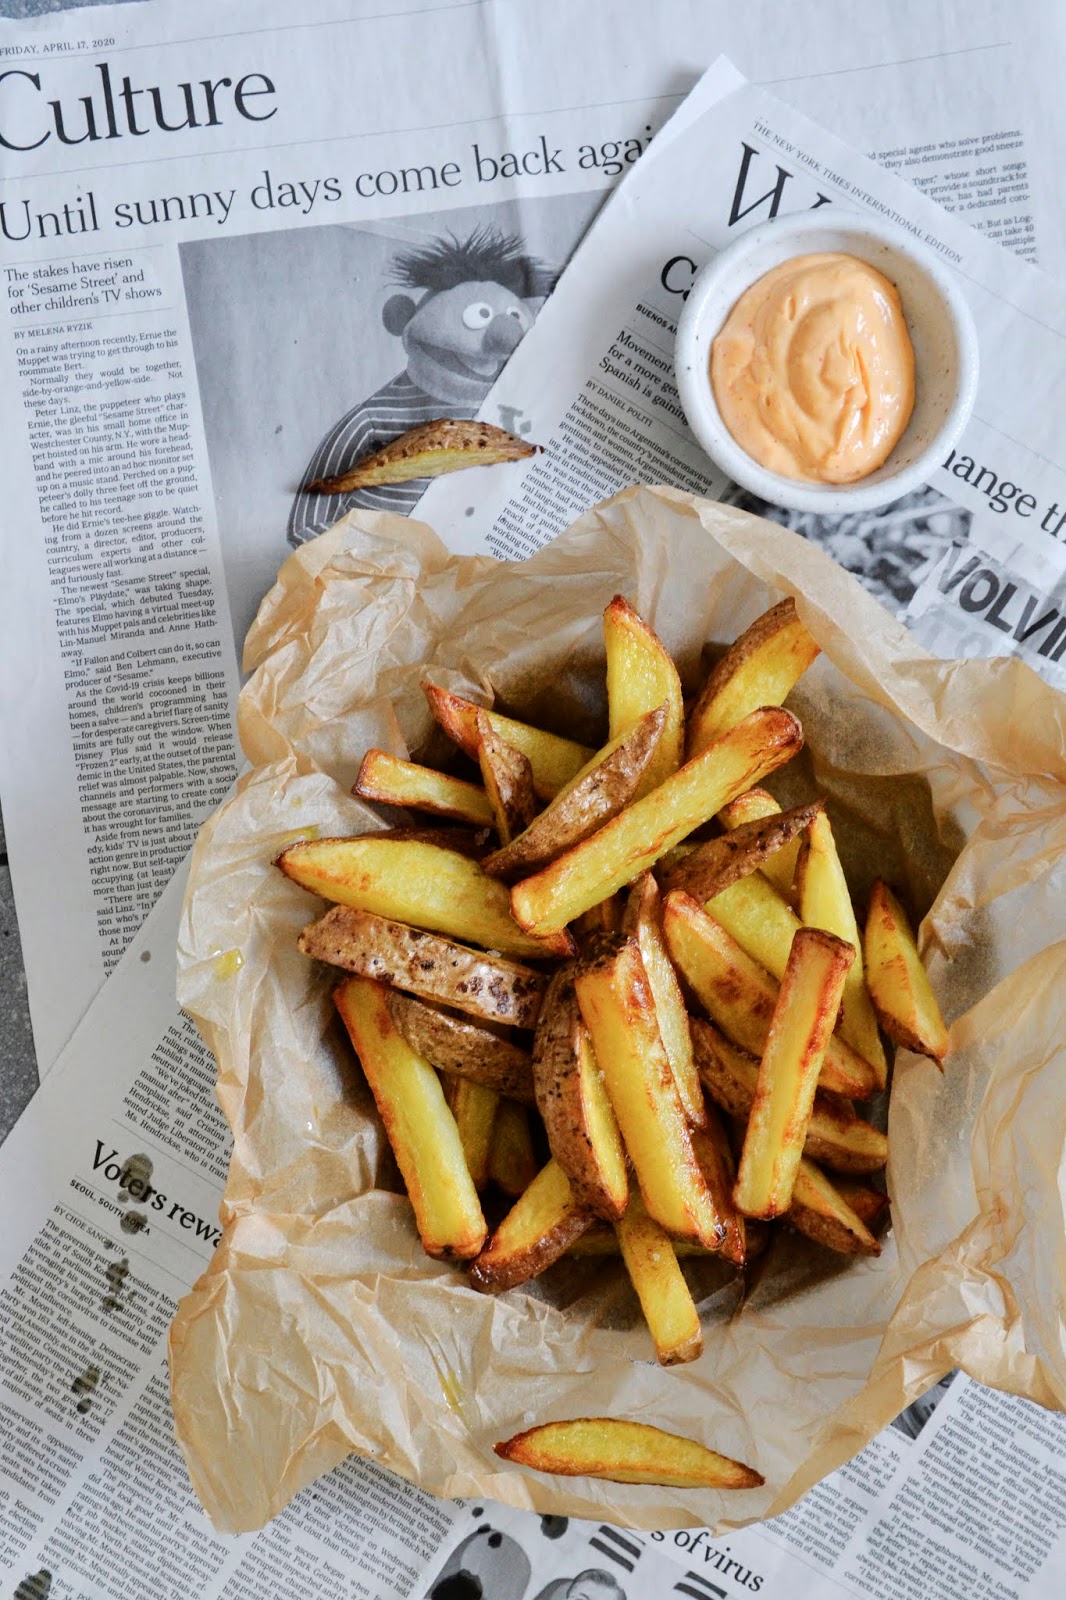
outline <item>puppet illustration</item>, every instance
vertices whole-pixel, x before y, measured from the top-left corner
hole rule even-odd
[[[461,1542],[451,1554],[428,1592],[428,1600],[523,1600],[531,1574],[529,1560],[519,1545],[507,1535],[484,1525]]]
[[[554,1581],[541,1591],[535,1600],[626,1600],[626,1594],[611,1574],[599,1569],[587,1569],[570,1579],[562,1578]]]
[[[444,417],[473,419],[508,358],[530,327],[551,285],[552,275],[542,263],[525,254],[522,239],[483,225],[463,240],[451,234],[395,257],[391,279],[400,291],[388,297],[381,312],[386,331],[400,338],[408,360],[403,372],[345,414],[322,439],[301,479],[301,484],[341,475],[359,459],[417,425]],[[334,494],[297,494],[289,519],[288,540],[296,546],[315,536],[356,506],[409,514],[427,485],[425,479]]]

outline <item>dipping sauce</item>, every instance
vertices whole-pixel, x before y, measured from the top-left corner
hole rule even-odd
[[[914,404],[914,355],[898,292],[885,276],[859,258],[839,252],[794,257],[761,276],[738,300],[712,345],[710,376],[720,416],[737,444],[763,467],[782,476],[831,484],[849,483],[868,475],[884,463],[906,428]]]

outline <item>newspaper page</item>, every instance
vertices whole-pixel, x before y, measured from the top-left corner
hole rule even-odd
[[[765,0],[741,8],[692,0],[625,0],[368,3],[258,1],[156,0],[0,25],[0,135],[5,183],[0,209],[0,408],[7,451],[7,581],[4,586],[0,780],[39,1064],[45,1071],[234,775],[239,640],[289,546],[338,517],[344,498],[296,494],[299,485],[432,415],[473,416],[606,194],[654,142],[684,93],[723,46],[802,106],[819,108],[850,138],[1026,256],[1039,253],[1055,158],[1036,128],[1041,97],[1058,97],[1050,59],[1022,59],[1011,43],[1018,10],[1001,0],[950,0],[931,16],[920,0],[875,0],[855,28],[849,0],[790,11]],[[529,435],[528,394],[522,407],[496,409],[506,427]],[[418,487],[363,497],[410,510]]]

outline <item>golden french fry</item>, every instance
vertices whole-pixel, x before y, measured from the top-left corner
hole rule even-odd
[[[391,1017],[412,1048],[438,1071],[466,1079],[474,1084],[528,1105],[534,1104],[532,1061],[529,1053],[488,1028],[475,1025],[397,990],[389,993],[388,1002]]]
[[[885,884],[879,881],[872,892],[865,932],[864,950],[868,988],[880,1023],[893,1041],[915,1052],[926,1054],[941,1064],[949,1045],[948,1033],[919,954],[916,941],[903,908]]]
[[[337,967],[440,1002],[479,1017],[526,1029],[535,1026],[547,980],[541,972],[376,914],[345,906],[333,906],[322,918],[306,927],[297,940],[301,952]]]
[[[756,787],[745,792],[718,813],[718,820],[727,832],[749,823],[768,819],[781,814],[781,808],[775,799],[764,789]],[[787,902],[793,905],[793,884],[800,841],[798,836],[766,860],[760,869]]]
[[[760,1486],[765,1480],[756,1470],[723,1456],[690,1439],[645,1424],[614,1418],[582,1418],[546,1423],[523,1432],[493,1446],[496,1454],[528,1469],[572,1476],[591,1476],[624,1483],[656,1484],[676,1488],[744,1489]]]
[[[431,1067],[412,1051],[389,1017],[386,990],[371,980],[352,976],[335,991],[335,1002],[361,1063],[406,1186],[424,1248],[430,1256],[463,1259],[478,1255],[487,1231],[454,1118],[449,1111],[439,1079]]]
[[[470,1266],[470,1279],[476,1289],[493,1292],[513,1288],[548,1269],[592,1223],[592,1213],[575,1201],[569,1182],[557,1162],[551,1159],[524,1191]]]
[[[497,1107],[489,1158],[489,1178],[509,1197],[518,1198],[536,1178],[538,1165],[533,1145],[527,1106],[509,1098],[501,1098]]]
[[[692,1130],[693,1149],[716,1210],[723,1221],[725,1232],[719,1249],[721,1254],[738,1266],[744,1266],[747,1258],[747,1221],[737,1209],[733,1199],[733,1186],[736,1175],[736,1164],[726,1131],[713,1107],[705,1107],[705,1126]]]
[[[489,710],[488,717],[496,733],[530,759],[536,791],[542,798],[550,799],[575,776],[595,753],[588,747]],[[431,710],[437,721],[464,753],[476,762],[478,758],[477,712],[485,708],[427,682],[422,686]]]
[[[477,714],[478,744],[478,760],[492,816],[501,841],[506,845],[527,827],[537,813],[537,800],[530,761],[523,753],[500,736],[495,730],[487,713],[480,709]]]
[[[352,792],[358,797],[378,803],[428,811],[478,826],[494,824],[493,811],[486,794],[474,784],[390,754],[380,749],[371,749],[364,757]]]
[[[445,1098],[455,1120],[471,1180],[479,1191],[487,1185],[492,1137],[499,1098],[495,1090],[458,1075],[448,1075],[443,1080]]]
[[[800,919],[807,925],[823,928],[852,944],[856,952],[856,959],[846,978],[839,1032],[874,1067],[879,1087],[883,1088],[887,1081],[888,1067],[879,1032],[877,1018],[866,986],[861,941],[848,886],[839,858],[829,818],[822,810],[813,820],[806,836],[801,842],[795,880]]]
[[[478,863],[458,853],[429,844],[374,834],[359,837],[310,840],[292,845],[277,858],[277,867],[301,886],[329,900],[521,958],[572,954],[572,942],[564,931],[540,939],[529,936],[513,922],[506,887],[483,873]]]
[[[604,611],[604,632],[610,739],[615,740],[643,715],[662,704],[667,708],[661,739],[639,783],[635,799],[651,791],[681,766],[683,759],[684,713],[681,683],[674,663],[658,636],[623,597],[617,595]]]
[[[787,1219],[795,1228],[813,1240],[839,1253],[879,1255],[881,1247],[862,1219],[818,1167],[804,1157],[799,1163]]]
[[[888,1195],[867,1185],[837,1177],[834,1181],[834,1186],[839,1197],[852,1211],[872,1234],[886,1221],[890,1204]]]
[[[705,1103],[693,1056],[688,1017],[683,996],[662,935],[660,891],[653,875],[649,872],[642,875],[631,888],[623,922],[623,931],[637,940],[653,999],[661,1036],[685,1114],[690,1124],[701,1128],[706,1120]]]
[[[664,900],[664,931],[671,956],[682,977],[715,1023],[734,1043],[755,1056],[762,1056],[780,987],[774,977],[748,955],[719,922],[682,891],[672,891]],[[852,1098],[866,1099],[875,1091],[873,1069],[836,1035],[829,1042],[819,1082],[821,1088]]]
[[[674,1365],[697,1359],[702,1352],[703,1340],[699,1315],[677,1260],[669,1235],[647,1212],[639,1195],[634,1195],[626,1212],[615,1224],[620,1250],[629,1276],[638,1297],[661,1365]]]
[[[773,707],[754,711],[708,750],[682,767],[655,790],[631,806],[537,874],[516,884],[510,893],[514,918],[528,931],[544,935],[561,931],[568,922],[636,877],[743,790],[792,758],[803,745],[801,725],[786,711]]]
[[[718,1217],[692,1149],[689,1131],[656,1019],[652,995],[635,938],[608,943],[598,954],[581,959],[574,978],[580,1009],[589,1032],[628,1155],[632,1161],[648,1212],[674,1236],[698,1238],[711,1248],[719,1247],[726,1229]]]
[[[804,1148],[805,1156],[840,1173],[864,1174],[883,1169],[887,1160],[887,1138],[880,1130],[858,1117],[848,1099],[817,1089]],[[701,1082],[717,1105],[731,1117],[746,1123],[754,1098],[760,1062],[729,1041],[714,1025],[696,1017],[691,1022],[694,1051]]]
[[[770,1219],[788,1210],[809,1123],[817,1082],[839,1008],[845,975],[855,956],[852,946],[823,930],[802,928],[796,933],[776,1004],[758,1074],[755,1097],[745,1135],[734,1193],[736,1206],[747,1215]]]
[[[774,856],[800,837],[821,810],[821,801],[737,825],[733,830],[702,844],[680,861],[673,864],[663,876],[663,890],[682,889],[700,902],[706,903],[738,881],[758,871],[765,872]]]
[[[351,469],[340,475],[310,482],[302,493],[338,494],[373,486],[402,483],[439,476],[473,466],[485,466],[527,458],[543,449],[486,422],[475,420],[441,418],[419,425],[359,460]]]
[[[798,679],[821,651],[798,617],[794,600],[789,597],[759,617],[730,647],[712,671],[689,715],[687,738],[688,758],[702,752],[756,708],[781,704]]]
[[[533,1068],[536,1099],[553,1156],[569,1180],[575,1200],[598,1216],[612,1221],[624,1214],[630,1194],[625,1152],[615,1115],[577,1001],[572,966],[557,970],[548,988],[534,1040]]]
[[[652,709],[599,752],[523,831],[482,863],[488,874],[510,879],[543,866],[589,836],[628,805],[660,739],[666,714],[665,705]]]

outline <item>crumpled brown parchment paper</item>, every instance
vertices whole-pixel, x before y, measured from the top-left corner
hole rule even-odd
[[[453,558],[426,526],[383,515],[354,515],[288,559],[248,638],[239,731],[252,769],[200,834],[181,929],[179,994],[219,1061],[218,1094],[235,1138],[219,1247],[210,1267],[180,1306],[170,1337],[175,1423],[197,1493],[219,1529],[254,1530],[352,1450],[443,1496],[484,1496],[523,1507],[650,1528],[698,1524],[729,1528],[782,1511],[950,1367],[1053,1407],[1066,1408],[1063,1007],[1066,984],[1066,701],[1016,660],[936,661],[821,551],[778,526],[671,490],[632,489],[594,510],[525,564]],[[601,609],[619,591],[657,628],[693,688],[706,641],[729,641],[769,604],[790,593],[824,652],[792,696],[809,744],[791,784],[827,794],[849,874],[862,891],[877,872],[906,887],[953,1040],[945,1071],[901,1051],[889,1124],[894,1228],[879,1261],[839,1262],[803,1242],[762,1269],[743,1309],[737,1285],[712,1262],[691,1267],[706,1330],[703,1358],[686,1368],[660,1370],[619,1263],[567,1263],[541,1284],[493,1298],[470,1290],[461,1271],[423,1256],[370,1097],[330,1007],[331,975],[296,952],[297,932],[323,908],[271,865],[293,837],[362,831],[379,820],[348,792],[368,746],[423,754],[435,737],[419,686],[422,674],[594,743],[604,734]],[[491,1444],[536,1421],[588,1414],[626,1415],[694,1436],[765,1474],[765,1488],[727,1495],[528,1475],[494,1457]]]

